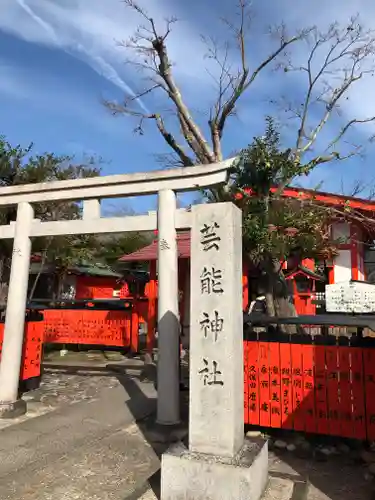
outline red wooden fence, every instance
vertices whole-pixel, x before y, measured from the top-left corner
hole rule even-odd
[[[37,322],[25,322],[25,333],[23,353],[21,367],[20,380],[26,380],[40,375],[40,371],[42,352],[43,326],[43,321]],[[0,360],[1,362],[1,357],[4,329],[4,324],[0,322]]]
[[[21,366],[20,381],[40,376],[42,349],[43,343],[102,345],[130,348],[133,352],[138,352],[138,337],[139,317],[133,307],[133,311],[127,310],[85,310],[51,309],[43,311],[44,321],[25,321],[25,330],[23,356]],[[4,323],[0,323],[0,362],[4,330]]]
[[[245,403],[244,408],[245,423],[255,425],[346,437],[351,438],[375,440],[375,347],[358,347],[338,345],[320,345],[284,342],[273,342],[254,340],[244,340],[244,351]]]
[[[259,339],[253,336],[244,341],[244,419],[246,424],[275,428],[292,429],[303,432],[333,435],[351,438],[375,440],[375,339],[363,340],[350,344],[350,339],[318,336],[314,344],[314,338],[307,335],[286,337],[279,341]],[[73,310],[46,310],[44,321],[26,321],[24,347],[20,380],[39,376],[43,342],[97,344],[132,348],[138,345],[138,331],[135,327],[136,321],[131,311]],[[3,337],[4,324],[0,324],[0,360]]]
[[[123,347],[130,347],[132,334],[131,321],[137,321],[132,316],[131,312],[118,310],[63,310],[52,309],[44,311],[44,328],[43,341],[47,343],[61,343],[66,344],[70,343],[81,344],[103,345]],[[137,337],[138,335],[138,323],[137,325]]]

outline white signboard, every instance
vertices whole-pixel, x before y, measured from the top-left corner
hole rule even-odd
[[[354,283],[346,282],[348,283],[339,283],[326,286],[326,311],[329,312],[356,313],[375,313],[375,286],[371,284],[354,282]]]

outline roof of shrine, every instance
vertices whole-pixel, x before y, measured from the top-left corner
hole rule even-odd
[[[146,261],[157,260],[158,244],[156,238],[152,243],[130,254],[122,256],[119,260],[119,262],[142,261]],[[190,232],[186,231],[177,233],[177,246],[178,254],[179,258],[190,258]]]

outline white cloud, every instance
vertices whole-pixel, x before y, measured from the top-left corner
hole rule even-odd
[[[25,13],[29,15],[34,22],[42,28],[51,39],[52,40],[56,43],[58,43],[58,40],[54,31],[52,27],[34,12],[34,10],[23,0],[16,0],[16,2],[19,6],[19,7],[25,11]]]
[[[132,86],[139,76],[129,73],[130,68],[124,64],[127,55],[125,49],[116,42],[128,39],[140,21],[137,15],[125,7],[120,0],[1,0],[0,29],[31,42],[59,48],[83,61],[116,85],[126,93],[132,95]],[[206,27],[220,34],[225,32],[216,19],[221,14],[210,8],[211,17],[206,22],[203,13],[207,15],[212,0],[194,4],[194,20],[189,13],[189,3],[173,0],[140,0],[141,4],[146,6],[159,24],[170,14],[175,14],[181,19],[168,40],[171,60],[177,63],[175,70],[177,80],[187,92],[188,100],[193,109],[206,110],[208,97],[212,96],[212,80],[204,69],[207,62],[203,60],[204,48],[200,40],[200,34]],[[339,0],[315,0],[312,5],[292,0],[264,0],[261,4],[253,2],[257,13],[255,28],[259,34],[263,25],[278,23],[283,18],[293,29],[315,23],[322,26],[334,21],[347,22],[351,14],[360,11],[362,18],[375,25],[375,5],[372,0],[354,0],[350,3]],[[375,112],[375,101],[372,80],[368,80],[360,84],[345,105],[344,112],[351,117],[364,117]],[[251,99],[245,99],[246,106],[240,114],[247,126],[251,125],[254,107],[262,107],[261,97],[279,90],[274,75],[265,74],[251,93]],[[259,37],[250,47],[249,56],[251,67],[270,47]],[[152,106],[146,98],[139,106]],[[11,91],[11,85],[1,82],[0,86],[7,86]],[[200,114],[204,123],[207,116]],[[285,89],[290,92],[292,85]]]
[[[10,0],[9,5],[2,10],[6,13],[0,17],[0,26],[3,30],[32,42],[57,47],[86,62],[97,72],[116,85],[128,95],[134,96],[134,91],[119,74],[112,62],[116,47],[114,36],[118,29],[116,16],[114,16],[115,22],[111,22],[108,17],[104,16],[100,9],[92,10],[94,2],[77,2],[70,5],[61,6],[54,2],[44,3],[31,0]],[[147,108],[139,101],[140,107],[147,112]],[[19,18],[17,24],[13,22],[15,17]]]
[[[77,120],[97,129],[103,134],[123,135],[123,131],[118,127],[118,123],[104,108],[98,100],[93,104],[91,97],[82,92],[79,88],[68,87],[55,77],[47,75],[30,75],[27,70],[0,59],[0,98],[6,96],[13,105],[22,107],[41,116],[45,113],[58,115],[59,117]]]
[[[136,14],[125,7],[120,0],[51,0],[45,3],[38,0],[2,0],[2,13],[0,17],[0,29],[33,43],[60,48],[91,66],[94,70],[113,83],[128,95],[134,96],[134,90],[126,80],[126,72],[129,76],[129,66],[124,65],[127,55],[124,48],[119,46],[118,42],[126,40],[132,35],[140,20]],[[188,23],[182,22],[179,27],[177,38],[172,35],[170,49],[172,60],[183,61],[178,67],[178,71],[184,76],[196,76],[197,67],[188,63],[189,59],[195,59],[197,46],[201,47],[200,39],[190,32]],[[156,21],[162,22],[169,14],[165,1],[155,0],[152,15],[156,15]],[[148,111],[146,104],[141,99],[137,102],[144,111]],[[190,44],[185,45],[188,39]],[[186,40],[182,45],[181,40]]]

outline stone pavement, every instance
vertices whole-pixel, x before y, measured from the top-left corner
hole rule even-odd
[[[28,411],[26,415],[13,420],[0,420],[0,429],[22,422],[34,417],[42,415],[69,404],[92,400],[98,397],[101,391],[121,386],[121,381],[114,370],[118,368],[122,374],[126,373],[131,376],[139,375],[144,365],[140,359],[128,359],[116,352],[107,354],[99,351],[92,351],[88,353],[77,353],[71,352],[67,357],[51,356],[44,365],[44,371],[42,380],[38,389],[25,393],[22,397],[27,403]],[[155,398],[155,393],[151,396]]]
[[[118,375],[103,370],[95,375],[91,367],[89,371],[82,370],[77,374],[49,373],[44,376],[42,387],[25,396],[32,408],[27,415],[15,421],[7,421],[0,433],[0,500],[22,499],[27,500],[123,500],[159,468],[158,457],[143,435],[135,421],[149,415],[155,408],[155,392],[153,384],[140,382],[139,377],[127,375],[123,368]],[[68,366],[65,371],[71,371]]]
[[[160,454],[165,450],[165,444],[156,443],[144,418],[154,410],[156,394],[153,382],[141,382],[140,372],[143,365],[139,360],[119,359],[110,361],[99,356],[94,360],[75,359],[55,360],[55,368],[50,367],[44,373],[41,388],[23,395],[29,406],[28,414],[16,420],[0,421],[0,500],[136,500],[154,500],[158,498],[160,482]],[[293,500],[375,500],[374,490],[375,452],[342,443],[305,441],[300,435],[291,434],[283,435],[273,432],[270,436],[270,472],[274,476],[264,500],[289,500],[286,488],[279,488],[282,481],[292,477],[295,484],[302,484],[308,479],[308,488],[293,491]]]

